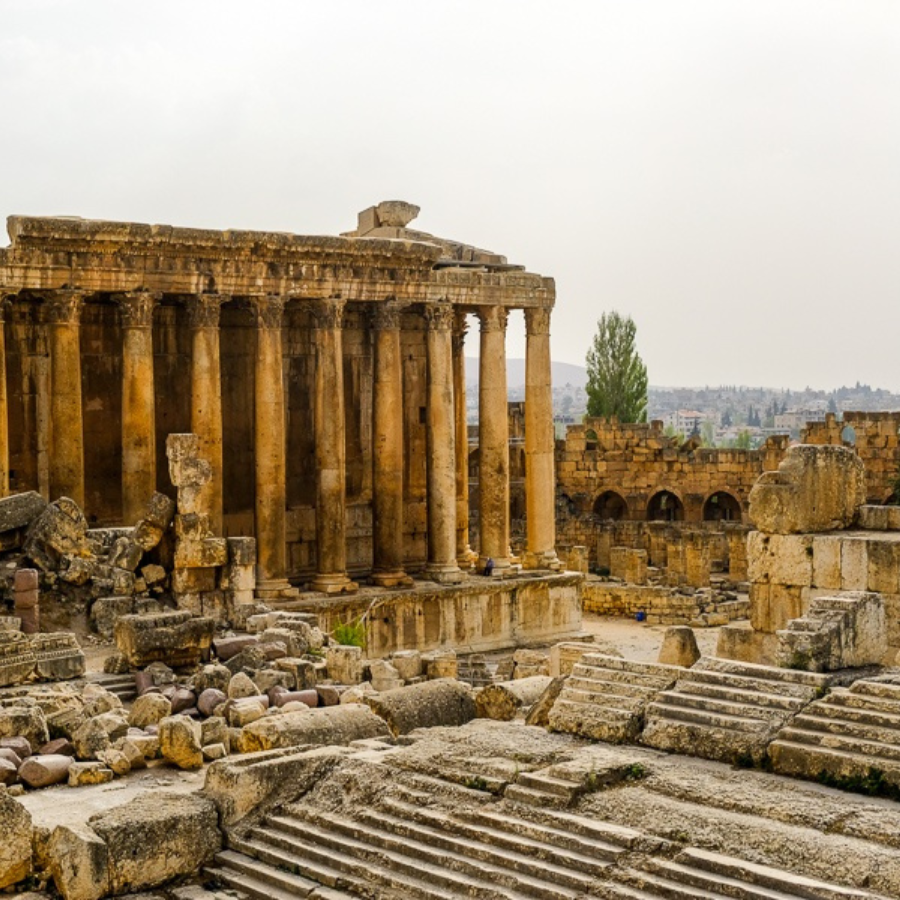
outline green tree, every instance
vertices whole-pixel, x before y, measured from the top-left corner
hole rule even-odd
[[[751,449],[751,433],[747,430],[740,430],[734,443],[735,448],[747,450]]]
[[[636,350],[635,343],[636,327],[631,317],[612,311],[602,315],[591,347],[588,351],[586,360],[587,376],[587,412],[589,416],[617,417],[621,423],[645,422],[647,418],[648,388],[647,369]]]

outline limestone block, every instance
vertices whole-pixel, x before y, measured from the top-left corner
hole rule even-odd
[[[72,788],[86,785],[94,785],[107,783],[112,781],[114,777],[114,771],[103,762],[95,761],[87,762],[73,762],[68,771],[68,783]]]
[[[168,528],[172,521],[175,513],[175,502],[167,496],[159,492],[155,492],[148,502],[143,515],[142,521],[163,531]],[[145,549],[152,549],[152,547],[145,547]]]
[[[187,795],[155,791],[142,794],[125,804],[91,817],[88,823],[107,846],[111,893],[121,894],[156,887],[179,877],[194,874],[210,861],[221,848],[222,838],[218,828],[216,808],[212,801],[194,794]]]
[[[80,507],[70,498],[63,497],[46,505],[38,518],[31,524],[24,547],[27,556],[46,572],[58,570],[62,556],[90,559],[92,555],[87,537],[88,523]]]
[[[239,672],[231,678],[228,687],[227,692],[229,699],[238,699],[246,697],[257,696],[260,692],[257,686],[249,676],[243,672]]]
[[[866,530],[889,530],[890,524],[890,520],[889,513],[890,507],[886,506],[872,505],[867,505],[860,506],[859,515],[859,527]]]
[[[116,712],[107,712],[88,719],[74,731],[71,738],[78,758],[82,760],[96,759],[117,740],[125,736],[129,726],[124,714]]]
[[[169,464],[169,475],[173,485],[177,488],[181,488],[185,486],[201,486],[212,480],[212,471],[209,463],[199,458],[200,449],[198,435],[190,433],[168,434],[166,442],[166,452]]]
[[[842,539],[841,552],[841,589],[845,591],[865,591],[868,583],[868,552],[866,539]]]
[[[425,667],[427,678],[431,680],[445,678],[456,679],[458,675],[458,660],[455,650],[437,650],[421,655]]]
[[[783,585],[808,586],[812,584],[813,562],[813,535],[775,534],[767,534],[757,531],[750,534],[748,540],[748,562],[750,582],[776,583]]]
[[[159,722],[158,729],[161,756],[179,768],[189,770],[201,768],[203,764],[201,748],[201,731],[200,724],[186,716],[181,715],[165,718]]]
[[[895,594],[900,593],[900,542],[894,541],[867,541],[867,562],[868,566],[867,581],[867,590],[884,594]]]
[[[132,596],[99,597],[93,604],[90,613],[91,624],[97,633],[106,638],[112,637],[116,621],[120,616],[133,614],[135,602]]]
[[[847,527],[853,524],[865,499],[865,466],[857,455],[844,447],[823,445],[799,445],[789,448],[777,471],[763,472],[750,492],[750,518],[761,531],[780,534],[823,532]]]
[[[120,568],[134,572],[140,563],[144,550],[136,541],[129,537],[120,537],[114,543],[107,558],[107,563],[111,566]]]
[[[84,675],[86,668],[85,656],[79,645],[75,633],[58,632],[47,634],[35,634],[31,641],[35,659],[35,674],[38,679],[52,681],[61,681],[78,678]]]
[[[686,626],[673,626],[666,629],[658,659],[659,664],[682,666],[688,668],[692,666],[701,656],[693,629]]]
[[[345,684],[358,684],[362,679],[363,669],[362,658],[362,649],[356,646],[346,645],[334,645],[328,647],[326,651],[326,663],[329,677],[334,681]]]
[[[16,800],[3,789],[0,793],[0,834],[3,838],[0,842],[0,889],[17,883],[29,875],[32,869],[32,822],[30,813]]]
[[[751,583],[750,590],[750,617],[752,626],[759,631],[772,633],[785,627],[790,620],[802,616],[809,601],[809,588],[776,584],[762,585]]]
[[[226,538],[205,537],[199,540],[189,539],[182,539],[177,541],[174,562],[176,569],[181,568],[212,568],[226,565],[228,552]]]
[[[197,595],[201,593],[214,590],[216,586],[216,574],[214,568],[175,568],[172,573],[171,582],[173,592],[180,595]]]
[[[47,502],[42,495],[34,491],[29,491],[0,498],[0,534],[24,528],[28,526],[39,517],[47,506]]]
[[[549,718],[550,712],[563,689],[568,678],[567,676],[553,676],[543,692],[532,705],[525,718],[526,725],[544,728],[549,727]]]
[[[172,702],[160,693],[146,693],[135,700],[128,718],[129,724],[134,727],[144,729],[149,725],[158,723],[172,714]]]
[[[365,702],[366,698],[375,693],[374,689],[369,681],[365,681],[348,688],[341,693],[339,699],[340,704],[360,703]]]
[[[260,636],[260,641],[264,643],[281,643],[285,646],[288,656],[295,657],[301,657],[309,650],[308,643],[302,634],[292,629],[286,628],[267,628]]]
[[[507,721],[512,720],[519,711],[534,704],[549,686],[552,680],[550,676],[538,675],[507,682],[499,682],[487,686],[478,693],[475,699],[475,706],[478,717]]]
[[[193,677],[193,687],[198,694],[210,688],[216,689],[220,691],[227,691],[228,685],[231,679],[231,673],[225,666],[218,664],[210,664],[202,667]]]
[[[141,576],[148,586],[151,586],[163,583],[167,577],[165,569],[161,566],[154,564],[150,564],[141,568]]]
[[[0,636],[0,687],[21,683],[31,675],[36,665],[36,661],[30,640],[24,633],[16,631],[1,631]],[[0,723],[0,738],[4,735]]]
[[[815,587],[830,590],[840,590],[842,582],[841,577],[841,552],[842,538],[837,536],[827,535],[815,535],[813,539],[813,568],[812,583]]]
[[[241,728],[265,716],[267,711],[267,705],[257,698],[242,698],[227,706],[226,716],[228,725],[235,728]]]
[[[304,745],[345,745],[355,740],[389,736],[387,723],[367,707],[359,704],[348,704],[262,718],[241,730],[240,751],[246,752]]]
[[[49,736],[47,722],[42,708],[38,706],[11,706],[9,707],[0,707],[0,739],[17,737],[26,740],[30,747],[30,752],[35,752],[49,740]]]
[[[56,826],[51,836],[48,855],[51,873],[56,887],[65,900],[99,900],[109,893],[108,853],[106,843],[86,824]]]
[[[287,672],[293,682],[290,687],[300,690],[315,688],[317,683],[317,677],[314,664],[307,660],[290,657],[286,657],[275,661],[276,669]]]
[[[369,664],[370,672],[370,679],[373,688],[376,692],[389,691],[402,687],[403,683],[396,668],[389,662],[385,660],[374,660]]]
[[[192,617],[186,612],[171,612],[155,615],[140,616],[136,615],[121,617],[114,628],[117,647],[128,659],[131,666],[142,667],[154,661],[162,661],[173,666],[196,665],[208,654],[216,624],[212,619],[201,617]]]
[[[390,661],[400,678],[405,681],[421,676],[424,672],[424,667],[421,655],[417,650],[403,650],[391,653]]]
[[[88,683],[83,689],[81,694],[84,706],[85,716],[97,716],[103,713],[114,711],[122,712],[122,702],[119,697],[99,684]]]
[[[553,646],[550,651],[549,672],[550,676],[570,675],[574,666],[586,653],[599,653],[618,657],[622,656],[621,652],[609,642],[601,641],[596,643],[582,642],[562,642]]]
[[[212,716],[201,723],[201,743],[204,747],[208,745],[220,743],[228,747],[229,745],[229,731],[227,723],[223,717],[217,716]]]

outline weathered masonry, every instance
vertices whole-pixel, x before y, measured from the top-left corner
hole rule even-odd
[[[479,555],[501,570],[510,565],[509,479],[505,352],[507,316],[511,309],[524,309],[527,332],[526,442],[528,522],[526,565],[537,569],[555,563],[554,468],[548,325],[556,294],[553,281],[511,265],[502,256],[407,229],[418,208],[391,201],[361,212],[357,230],[344,236],[312,237],[280,233],[207,230],[62,218],[9,218],[11,245],[0,254],[0,493],[34,489],[50,497],[71,496],[95,524],[131,523],[154,490],[170,491],[164,463],[166,434],[193,431],[215,473],[208,496],[214,530],[258,537],[260,595],[287,590],[289,578],[328,593],[348,590],[353,576],[368,575],[385,587],[405,582],[408,572],[424,571],[437,581],[454,582],[475,558],[468,544],[468,491],[463,348],[470,316],[479,321],[481,453]]]

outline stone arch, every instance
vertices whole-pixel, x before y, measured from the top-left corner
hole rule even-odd
[[[726,491],[716,491],[708,497],[703,506],[702,517],[704,521],[716,521],[741,522],[742,518],[741,502],[732,494]]]
[[[651,497],[647,507],[647,521],[683,521],[685,517],[683,501],[673,492],[665,489],[657,492]]]
[[[598,436],[595,430],[591,428],[585,431],[585,449],[588,451],[597,449],[598,440]]]
[[[593,504],[593,513],[598,518],[604,520],[622,520],[627,518],[628,514],[628,507],[627,502],[623,496],[614,490],[606,490],[597,496]]]

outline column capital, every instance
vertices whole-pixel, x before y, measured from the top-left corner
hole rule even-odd
[[[525,308],[526,335],[549,335],[550,331],[550,323],[551,309],[543,307]]]
[[[494,332],[506,330],[508,315],[508,311],[505,307],[497,306],[482,306],[477,309],[477,314],[479,318],[482,332]]]
[[[161,298],[161,294],[144,291],[135,291],[113,295],[114,299],[118,304],[123,328],[147,328],[152,327],[154,307]]]
[[[229,299],[227,296],[219,294],[196,294],[189,297],[186,305],[188,313],[189,326],[193,329],[219,327],[221,305]]]
[[[453,325],[454,311],[452,304],[444,302],[424,304],[424,313],[428,332],[429,331],[449,332]]]
[[[395,300],[389,300],[377,304],[373,304],[370,310],[371,321],[373,326],[376,330],[398,330],[400,327],[400,321],[402,313],[408,305],[407,303]]]
[[[278,330],[282,328],[283,315],[287,298],[281,295],[273,294],[252,296],[250,299],[251,308],[255,314],[258,328],[262,330]]]
[[[88,292],[73,290],[60,290],[50,292],[45,295],[43,305],[44,319],[48,324],[79,325],[84,298]]]
[[[342,327],[343,321],[343,313],[346,301],[332,298],[311,301],[308,307],[312,315],[312,324],[315,329],[336,329]]]

